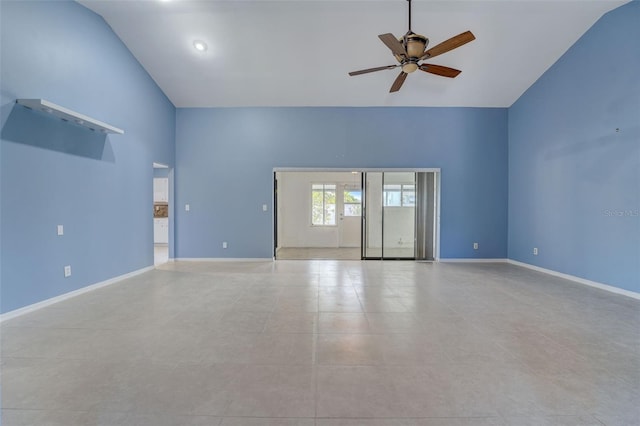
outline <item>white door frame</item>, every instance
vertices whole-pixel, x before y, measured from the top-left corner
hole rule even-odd
[[[309,168],[301,167],[273,167],[272,174],[274,179],[277,172],[356,172],[360,173],[369,172],[434,172],[436,180],[436,215],[434,227],[435,246],[434,253],[434,257],[435,261],[439,261],[440,257],[440,230],[441,172],[441,168],[361,168],[357,167],[349,168],[329,168],[313,167]],[[277,227],[276,218],[276,212],[272,208],[272,225],[271,230],[272,234],[271,245],[275,257],[275,231]],[[272,191],[272,206],[276,206],[275,191]]]

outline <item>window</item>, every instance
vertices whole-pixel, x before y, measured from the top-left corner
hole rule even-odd
[[[336,184],[312,184],[312,226],[336,226]]]
[[[415,184],[389,184],[384,186],[383,195],[383,205],[386,207],[411,207],[415,206]]]
[[[343,195],[343,202],[344,206],[343,211],[345,217],[352,217],[356,216],[360,218],[362,209],[361,208],[361,204],[362,194],[360,189],[349,189],[345,188]]]

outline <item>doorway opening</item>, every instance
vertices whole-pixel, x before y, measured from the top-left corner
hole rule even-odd
[[[348,171],[275,171],[274,176],[274,220],[275,224],[274,237],[274,255],[276,259],[326,259],[357,260],[361,259],[361,224],[362,206],[361,173]]]
[[[355,171],[340,169],[274,169],[274,259],[279,260],[304,259],[360,260],[368,259],[389,260],[437,260],[439,243],[439,169],[370,169]]]
[[[168,262],[170,257],[170,221],[172,214],[171,207],[170,187],[171,169],[166,165],[158,163],[153,163],[153,236],[154,258],[154,265],[160,265]]]

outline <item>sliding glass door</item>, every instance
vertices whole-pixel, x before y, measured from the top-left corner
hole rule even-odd
[[[435,172],[367,172],[363,173],[364,205],[362,220],[362,258],[367,259],[405,259],[432,260],[434,253],[435,209]]]
[[[383,172],[367,172],[363,174],[363,188],[364,192],[363,201],[363,205],[364,209],[362,218],[363,222],[362,243],[362,257],[365,259],[382,259],[383,253]]]

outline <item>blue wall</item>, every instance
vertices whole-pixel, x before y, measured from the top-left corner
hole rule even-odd
[[[77,3],[66,1],[2,1],[1,6],[1,76],[0,100],[2,136],[0,149],[1,165],[1,311],[6,312],[110,278],[153,265],[152,161],[174,165],[175,108],[117,37],[101,18]],[[14,105],[16,98],[42,98],[124,129],[125,135],[101,136],[84,129]],[[63,278],[63,265],[72,265],[72,277]],[[65,236],[56,236],[57,224],[64,224]]]
[[[635,1],[614,10],[602,18],[509,109],[509,258],[629,290],[640,292],[640,2]],[[532,247],[539,247],[539,256],[532,256]]]
[[[176,258],[239,257],[272,257],[272,212],[262,212],[262,204],[272,205],[272,168],[277,167],[417,168],[436,167],[442,168],[441,237],[441,258],[506,258],[507,235],[507,109],[482,108],[215,108],[211,109],[178,109],[176,129]],[[480,250],[474,252],[472,242],[480,242]],[[230,247],[223,251],[221,241],[228,241]],[[192,209],[187,213],[183,206],[188,203]]]
[[[5,1],[0,3],[0,121],[1,129],[0,162],[0,312],[6,312],[153,264],[152,193],[153,161],[170,165],[175,179],[175,257],[270,257],[272,240],[272,171],[273,167],[442,168],[441,258],[508,258],[640,292],[640,108],[640,5],[634,1],[606,15],[508,110],[483,108],[236,108],[176,110],[100,16],[71,1]],[[125,129],[125,135],[103,136],[15,106],[15,98],[43,98]],[[63,278],[63,265],[72,265],[73,277]],[[55,232],[57,224],[65,225],[65,235],[59,238]],[[531,255],[533,246],[540,248],[540,256]],[[269,204],[270,212],[262,212],[261,204]],[[229,249],[221,249],[221,241],[229,241]],[[477,240],[481,250],[471,249]]]

